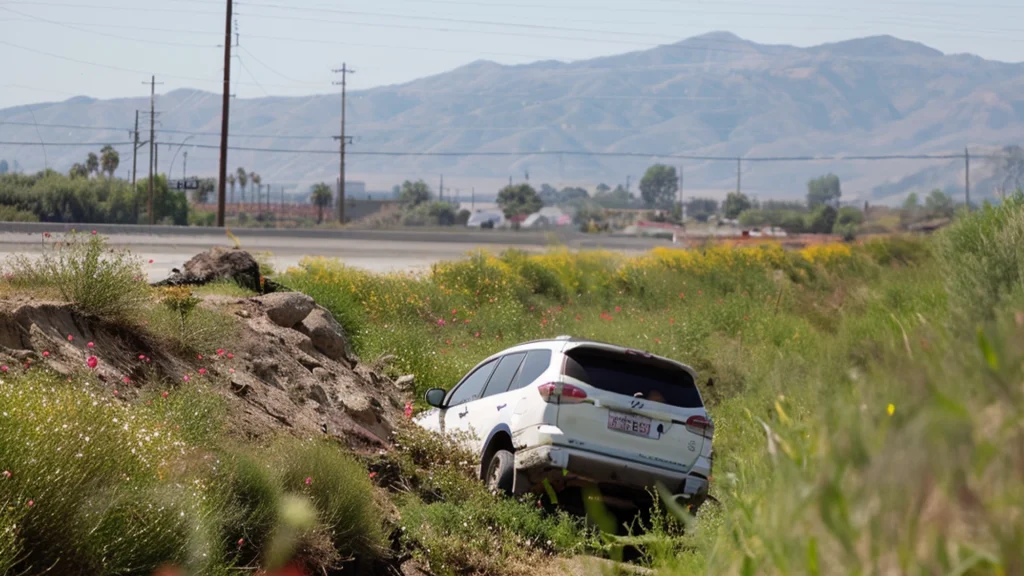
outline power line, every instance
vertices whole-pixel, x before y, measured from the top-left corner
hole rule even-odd
[[[717,162],[736,162],[738,156],[718,155],[701,155],[651,152],[612,152],[565,150],[541,150],[537,151],[512,151],[508,152],[492,151],[415,152],[411,151],[349,151],[346,155],[363,156],[404,157],[515,157],[538,156],[567,156],[641,158],[655,159],[659,158]],[[903,160],[958,160],[964,158],[963,153],[957,154],[913,154],[857,155],[791,156],[743,156],[738,158],[744,162],[812,162],[835,161],[880,161]],[[337,156],[338,150],[271,148],[229,146],[229,150],[256,152],[329,155]],[[101,146],[105,145],[118,146],[128,146],[133,142],[103,142],[81,143],[55,142],[12,142],[0,141],[0,146]],[[219,145],[191,144],[194,149],[219,149]],[[973,157],[995,157],[991,155],[972,154]],[[172,145],[178,143],[166,143]]]
[[[115,39],[138,42],[143,42],[147,44],[157,44],[176,47],[203,48],[215,48],[215,45],[206,46],[189,43],[155,40],[156,39],[141,39],[84,29],[68,23],[53,20],[15,10],[0,4],[0,9],[9,12],[41,22],[85,33],[98,35]]]

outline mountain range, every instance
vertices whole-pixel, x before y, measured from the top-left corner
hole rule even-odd
[[[477,61],[449,72],[404,83],[348,93],[347,133],[353,136],[347,160],[348,180],[365,180],[371,189],[387,189],[407,178],[426,178],[435,188],[442,173],[447,189],[489,195],[510,178],[559,185],[636,184],[647,165],[660,160],[683,168],[685,193],[720,196],[737,186],[737,162],[672,159],[671,155],[746,157],[961,154],[969,147],[976,156],[971,175],[979,195],[992,194],[993,162],[979,157],[1021,140],[1024,133],[1024,64],[991,61],[967,54],[947,55],[921,44],[882,35],[810,47],[756,44],[722,31],[643,51],[574,62],[542,61],[519,66]],[[261,174],[264,181],[303,188],[316,181],[334,181],[338,172],[339,94],[239,99],[232,102],[230,167],[244,166]],[[101,100],[80,97],[0,110],[0,142],[20,142],[24,145],[0,144],[0,156],[31,172],[46,165],[62,171],[105,142],[128,143],[137,110],[149,111],[148,97]],[[802,197],[808,179],[830,171],[842,177],[845,197],[894,202],[911,190],[963,189],[964,160],[900,160],[878,161],[742,162],[739,176],[742,188],[763,198]],[[157,96],[159,168],[179,176],[187,152],[188,175],[212,175],[217,171],[220,95],[192,90],[178,90]],[[131,144],[119,144],[122,176],[131,164]],[[25,145],[37,141],[89,143],[90,147],[46,146]],[[446,155],[466,151],[495,154],[479,156]],[[143,148],[138,166],[148,165]],[[144,115],[142,138],[149,136]]]

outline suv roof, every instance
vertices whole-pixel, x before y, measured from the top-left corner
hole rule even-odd
[[[578,347],[593,346],[607,349],[611,351],[621,353],[640,352],[652,358],[678,365],[688,371],[696,381],[697,373],[691,366],[666,357],[660,356],[644,351],[616,344],[570,336],[559,336],[554,338],[540,339],[521,343],[498,352],[488,357],[487,360],[526,347],[541,347],[555,351],[564,352]]]

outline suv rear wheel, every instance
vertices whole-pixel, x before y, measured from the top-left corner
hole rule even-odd
[[[514,457],[513,453],[506,450],[497,450],[488,464],[486,476],[485,477],[486,484],[489,490],[493,492],[501,492],[507,495],[511,494],[513,489],[514,471]]]

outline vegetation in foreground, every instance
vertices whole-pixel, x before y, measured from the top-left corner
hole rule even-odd
[[[280,279],[329,307],[355,338],[357,349],[366,360],[392,354],[396,373],[415,373],[417,392],[432,386],[448,387],[483,356],[522,340],[568,333],[641,347],[695,365],[716,426],[715,503],[703,508],[696,520],[657,515],[630,539],[596,539],[579,521],[528,502],[496,499],[472,480],[470,459],[428,435],[406,430],[392,454],[355,457],[332,446],[286,439],[265,448],[238,444],[219,433],[219,410],[202,387],[223,385],[205,381],[131,402],[98,397],[87,373],[67,384],[34,367],[0,374],[0,469],[0,569],[35,572],[56,562],[55,551],[73,545],[76,555],[59,557],[72,570],[113,574],[150,570],[169,560],[198,574],[278,564],[291,556],[309,567],[363,567],[412,555],[438,574],[535,572],[541,555],[612,554],[618,544],[639,544],[645,562],[664,573],[941,572],[1004,574],[1024,570],[1024,527],[1021,513],[1024,340],[1024,197],[963,217],[934,241],[898,237],[786,252],[777,247],[664,251],[631,258],[601,252],[481,255],[437,266],[426,276],[376,276],[314,259]]]

